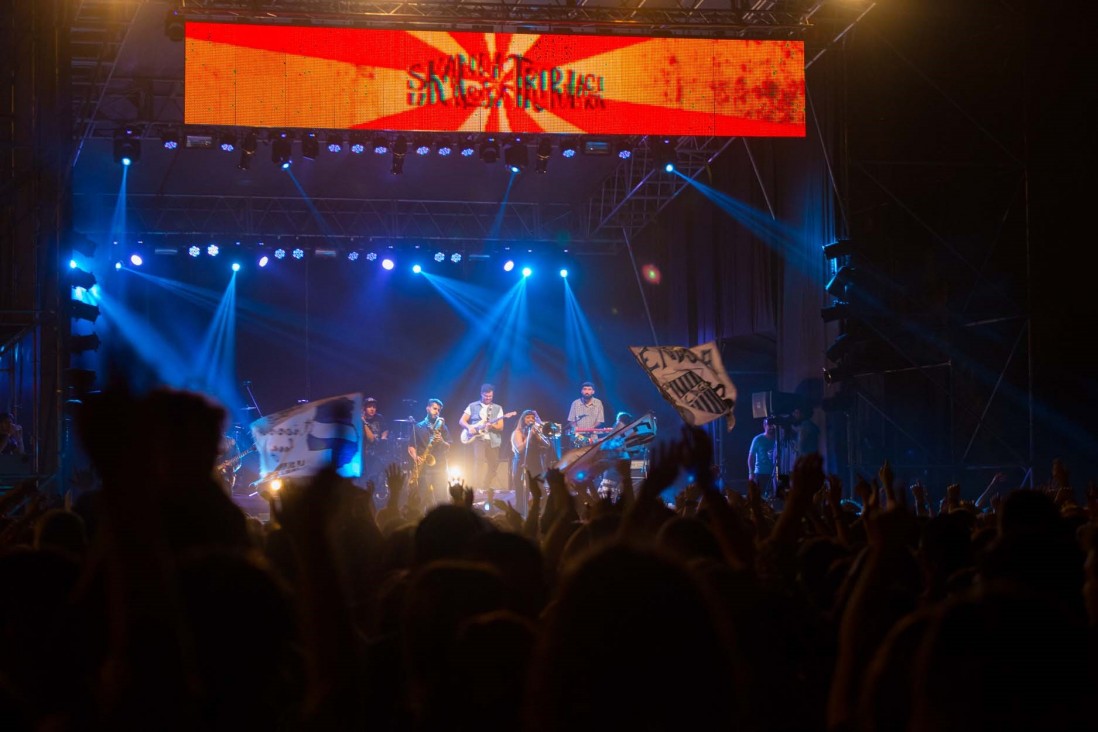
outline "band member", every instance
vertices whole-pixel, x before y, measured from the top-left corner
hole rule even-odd
[[[605,421],[605,415],[603,403],[599,399],[594,397],[595,387],[592,382],[588,381],[581,384],[581,396],[572,402],[567,418],[568,429],[573,436],[573,445],[589,444],[590,439],[581,440],[577,436],[576,430],[590,430],[600,427]]]
[[[747,458],[748,478],[756,483],[765,496],[773,496],[775,491],[774,477],[776,468],[776,455],[778,434],[777,425],[768,418],[763,420],[763,432],[755,436],[751,443]]]
[[[384,417],[378,413],[378,403],[376,398],[369,397],[364,400],[362,413],[363,431],[363,480],[373,480],[376,485],[380,485],[379,480],[383,475],[388,454],[388,444],[389,432],[387,423]]]
[[[479,481],[472,484],[475,488],[490,489],[491,480],[498,466],[504,419],[503,408],[494,402],[494,385],[485,382],[480,389],[480,400],[470,403],[465,409],[459,421],[464,430],[462,442],[471,442],[472,450],[472,458],[469,468],[471,476],[475,476],[478,466],[483,466]]]
[[[550,438],[544,431],[544,423],[535,410],[525,410],[520,416],[518,423],[511,434],[512,461],[511,466],[511,486],[516,498],[516,509],[521,513],[526,514],[526,472],[536,475],[545,471],[547,461],[552,445]]]
[[[6,455],[11,454],[23,454],[25,449],[22,438],[22,430],[21,426],[15,423],[13,415],[9,413],[0,413],[0,454]]]
[[[423,506],[427,507],[448,501],[447,468],[447,455],[451,445],[449,428],[440,414],[444,403],[438,398],[430,398],[427,403],[425,419],[413,425],[413,438],[407,449],[413,461],[413,476],[416,477],[414,489],[418,491]]]

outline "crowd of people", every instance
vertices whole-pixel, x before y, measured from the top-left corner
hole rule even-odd
[[[744,496],[714,483],[712,444],[703,430],[686,427],[653,448],[646,480],[634,486],[624,465],[622,491],[607,497],[555,470],[525,475],[530,500],[524,514],[500,501],[490,515],[472,508],[473,485],[449,484],[450,503],[426,508],[395,464],[387,469],[388,501],[375,509],[372,482],[362,489],[328,471],[270,493],[271,520],[263,523],[240,512],[215,476],[225,411],[195,393],[161,390],[138,397],[115,391],[92,395],[81,407],[76,424],[98,480],[59,503],[29,483],[0,499],[0,730],[154,729],[513,730],[639,729],[822,730],[1079,730],[1095,728],[1098,603],[1098,492],[1076,490],[1066,466],[1057,463],[1044,488],[1021,490],[996,483],[979,504],[964,501],[957,487],[906,485],[888,464],[847,490],[814,453],[799,456],[779,511],[753,480]],[[679,485],[673,508],[659,497]]]

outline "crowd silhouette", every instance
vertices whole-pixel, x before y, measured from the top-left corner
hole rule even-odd
[[[0,498],[0,730],[31,730],[613,730],[882,731],[1095,729],[1098,592],[1098,493],[1074,491],[1066,466],[1056,462],[1046,487],[1012,490],[998,478],[977,502],[963,501],[958,487],[906,485],[888,464],[847,491],[814,453],[798,458],[780,511],[752,483],[744,496],[716,484],[711,441],[704,431],[689,427],[653,448],[648,477],[634,487],[626,464],[620,493],[607,497],[554,471],[528,478],[527,514],[497,500],[489,513],[474,508],[472,486],[451,485],[451,503],[425,511],[395,465],[387,471],[388,501],[377,509],[373,494],[328,470],[270,495],[271,519],[266,524],[242,514],[213,475],[225,412],[199,394],[161,389],[141,396],[112,389],[90,396],[79,409],[76,425],[98,480],[59,506],[28,484]],[[660,497],[689,475],[671,507]]]

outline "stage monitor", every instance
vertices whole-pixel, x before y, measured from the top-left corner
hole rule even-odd
[[[456,32],[190,22],[186,23],[185,122],[191,125],[496,133],[803,137],[805,133],[805,45],[800,41]]]

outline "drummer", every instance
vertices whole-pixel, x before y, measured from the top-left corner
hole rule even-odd
[[[571,403],[567,419],[567,430],[571,432],[574,446],[578,447],[590,444],[594,436],[592,431],[605,423],[605,411],[602,401],[595,397],[595,387],[593,382],[587,381],[581,384],[580,396]]]

